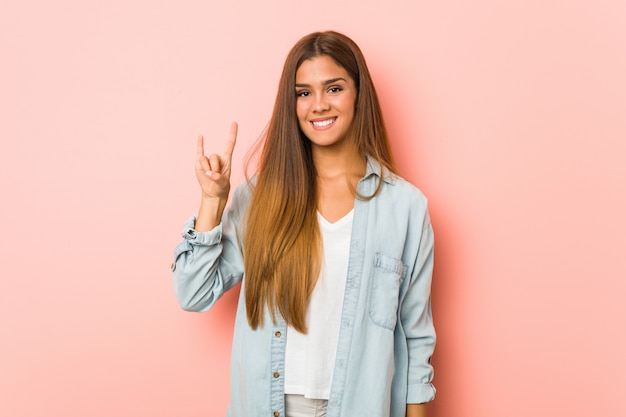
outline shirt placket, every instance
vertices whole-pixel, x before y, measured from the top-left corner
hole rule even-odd
[[[270,392],[271,398],[271,417],[278,417],[285,416],[284,407],[284,363],[286,344],[287,327],[283,318],[277,313],[276,322],[272,327],[271,356],[270,378],[271,382]]]

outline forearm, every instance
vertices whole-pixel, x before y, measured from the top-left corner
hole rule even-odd
[[[423,403],[425,404],[407,404],[407,406],[406,417],[427,417],[427,403]]]
[[[219,198],[212,198],[202,197],[194,229],[199,232],[203,232],[211,230],[219,224],[220,224],[222,215],[226,206],[227,200]]]

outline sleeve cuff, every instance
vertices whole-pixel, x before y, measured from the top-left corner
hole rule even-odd
[[[193,245],[202,245],[206,246],[213,245],[220,243],[222,238],[222,227],[221,223],[209,231],[203,232],[199,232],[194,229],[195,226],[196,216],[192,215],[184,224],[182,235],[186,243]]]
[[[413,384],[408,386],[407,400],[407,404],[416,404],[425,403],[434,400],[436,392],[435,387],[431,383],[427,384]]]

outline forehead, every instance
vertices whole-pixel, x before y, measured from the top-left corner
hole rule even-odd
[[[343,78],[347,81],[352,81],[351,78],[345,69],[339,65],[330,57],[326,55],[323,55],[304,60],[296,72],[296,83],[311,83],[316,81],[321,82],[331,79],[338,78]]]

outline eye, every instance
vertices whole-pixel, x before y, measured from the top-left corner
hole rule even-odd
[[[343,90],[343,88],[336,86],[329,88],[328,92],[331,93],[337,93]]]
[[[306,97],[310,95],[310,93],[309,92],[305,90],[300,90],[302,91],[296,91],[296,96],[299,97]]]

